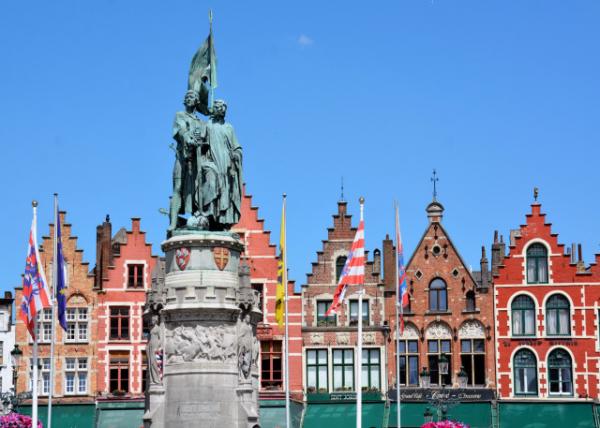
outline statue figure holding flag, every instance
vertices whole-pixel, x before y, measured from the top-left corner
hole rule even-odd
[[[173,191],[169,211],[170,223],[168,234],[186,233],[186,231],[205,230],[219,231],[228,230],[239,221],[241,210],[242,178],[242,151],[232,126],[224,120],[228,105],[222,100],[213,100],[213,92],[217,85],[216,63],[217,63],[212,32],[212,16],[209,36],[193,57],[188,77],[188,88],[184,101],[185,110],[176,114],[173,130],[173,137],[176,141],[176,157],[173,172]],[[201,119],[196,112],[209,117],[208,122]]]

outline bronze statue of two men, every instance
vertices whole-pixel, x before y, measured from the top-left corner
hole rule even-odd
[[[170,218],[169,235],[176,229],[221,231],[228,230],[239,221],[241,210],[242,182],[242,150],[237,140],[233,127],[225,121],[227,105],[223,100],[215,100],[211,109],[205,109],[197,91],[187,90],[184,100],[185,110],[176,113],[173,129],[173,137],[176,141],[176,157],[173,172],[173,192],[170,205]],[[209,113],[209,121],[203,121],[195,112]],[[181,216],[189,215],[186,219]]]

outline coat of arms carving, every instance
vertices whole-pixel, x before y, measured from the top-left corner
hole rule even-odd
[[[229,249],[222,247],[216,247],[212,250],[215,263],[219,270],[224,270],[228,263],[230,256]]]
[[[185,247],[181,247],[183,248],[178,248],[175,253],[175,261],[180,270],[184,271],[189,262],[190,258],[190,249]]]

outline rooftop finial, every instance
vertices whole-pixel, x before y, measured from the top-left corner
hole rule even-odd
[[[340,202],[344,202],[344,180],[342,175],[341,180],[341,191]]]
[[[438,179],[437,174],[436,169],[433,169],[432,177],[431,180],[433,184],[433,200],[436,201],[437,199],[437,187],[436,183],[439,181],[439,177]]]
[[[539,189],[538,187],[534,187],[533,192],[534,197],[534,201],[537,202],[539,194]]]

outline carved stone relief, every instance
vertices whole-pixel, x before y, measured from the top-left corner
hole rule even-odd
[[[173,364],[196,361],[234,361],[236,356],[236,333],[235,326],[219,325],[204,326],[196,325],[182,324],[176,326],[172,325],[167,328],[165,347],[166,364]]]
[[[485,333],[483,325],[479,321],[475,320],[466,320],[461,326],[459,330],[459,337],[464,338],[485,338]]]
[[[338,344],[345,345],[346,345],[349,343],[350,337],[349,333],[338,333],[337,336],[337,340]]]
[[[414,325],[410,324],[406,324],[408,325],[405,325],[404,330],[400,336],[401,338],[406,339],[419,339],[420,337],[419,333],[417,329]]]
[[[445,324],[441,322],[433,322],[427,329],[425,335],[427,339],[452,339],[452,334],[450,328]]]
[[[363,342],[366,344],[374,344],[375,342],[375,334],[372,332],[365,332],[367,333],[363,333]]]
[[[311,344],[320,345],[322,345],[324,342],[324,337],[323,333],[311,333],[310,338],[311,340]]]

